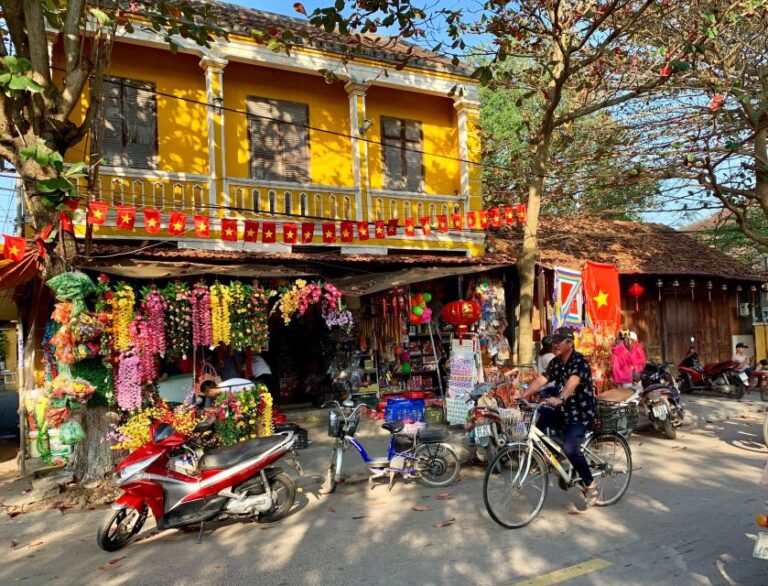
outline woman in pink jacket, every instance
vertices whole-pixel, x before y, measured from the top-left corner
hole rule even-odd
[[[633,378],[633,374],[632,363],[630,353],[625,344],[623,334],[619,334],[612,350],[611,359],[613,386],[626,388],[632,386]]]
[[[629,340],[629,350],[632,366],[634,373],[639,375],[644,369],[647,362],[646,354],[643,345],[638,340],[637,334],[633,331],[631,331],[628,336]]]

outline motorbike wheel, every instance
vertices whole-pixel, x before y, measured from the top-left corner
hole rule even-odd
[[[733,392],[732,397],[736,399],[741,399],[744,395],[746,391],[745,385],[742,380],[738,377],[733,377],[730,381],[731,385],[736,389]]]
[[[262,523],[270,523],[278,521],[287,515],[290,511],[295,501],[296,493],[295,485],[291,477],[284,473],[281,473],[272,478],[271,486],[274,500],[272,509],[268,512],[259,515],[258,521]]]
[[[676,439],[676,430],[669,416],[663,421],[658,421],[658,429],[663,435],[669,439]]]
[[[130,507],[124,508],[117,510],[110,510],[109,514],[103,519],[97,531],[97,544],[102,550],[110,552],[119,550],[128,544],[131,540],[142,528],[146,520],[148,513],[148,509],[146,506],[140,511]]]
[[[325,494],[323,495],[331,494],[336,490],[337,484],[335,471],[336,467],[336,459],[337,455],[336,448],[334,448],[330,462],[325,474],[322,485],[320,489],[320,494]]]
[[[680,377],[678,382],[678,386],[681,393],[685,393],[687,394],[692,393],[692,387],[690,377],[686,375]]]
[[[419,444],[416,448],[414,455],[418,477],[424,484],[434,487],[442,487],[447,486],[454,482],[460,473],[460,460],[454,449],[447,443],[431,443],[429,444]]]

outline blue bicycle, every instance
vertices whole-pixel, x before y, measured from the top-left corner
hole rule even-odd
[[[328,434],[336,439],[329,467],[326,473],[321,493],[329,494],[334,491],[340,479],[344,453],[350,445],[356,449],[368,467],[371,474],[369,481],[370,485],[375,478],[389,477],[389,489],[391,490],[396,474],[400,474],[405,478],[416,477],[425,484],[434,487],[444,487],[455,481],[460,472],[460,460],[454,449],[446,441],[450,434],[445,430],[421,430],[415,433],[404,432],[405,424],[401,421],[383,423],[382,427],[392,434],[387,457],[371,458],[355,435],[360,419],[360,409],[367,406],[361,403],[355,407],[353,401],[345,401],[341,404],[334,400],[331,404],[334,408],[329,411]]]

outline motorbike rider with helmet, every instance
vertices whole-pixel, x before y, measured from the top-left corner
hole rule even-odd
[[[559,429],[563,437],[563,450],[581,479],[586,502],[590,505],[594,504],[598,497],[597,487],[590,470],[589,465],[581,449],[581,445],[596,416],[596,406],[590,365],[585,357],[574,349],[574,329],[569,327],[560,327],[553,335],[555,357],[550,362],[545,372],[541,373],[529,386],[522,396],[527,400],[534,396],[548,383],[555,383],[556,388],[560,390],[559,394],[544,399],[544,403],[554,408],[541,410],[537,425],[542,429]]]

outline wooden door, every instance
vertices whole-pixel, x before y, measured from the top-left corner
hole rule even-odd
[[[731,352],[731,330],[729,320],[729,308],[727,302],[714,292],[711,302],[706,294],[693,300],[688,296],[679,295],[677,299],[673,297],[665,297],[662,302],[662,315],[666,337],[667,360],[678,363],[687,353],[691,336],[695,338],[695,345],[699,353],[701,362],[708,363],[729,359]]]
[[[661,303],[662,309],[663,331],[666,338],[665,343],[666,354],[665,360],[676,363],[680,362],[688,351],[691,336],[699,338],[694,318],[692,302],[690,298],[682,297],[664,297]]]

